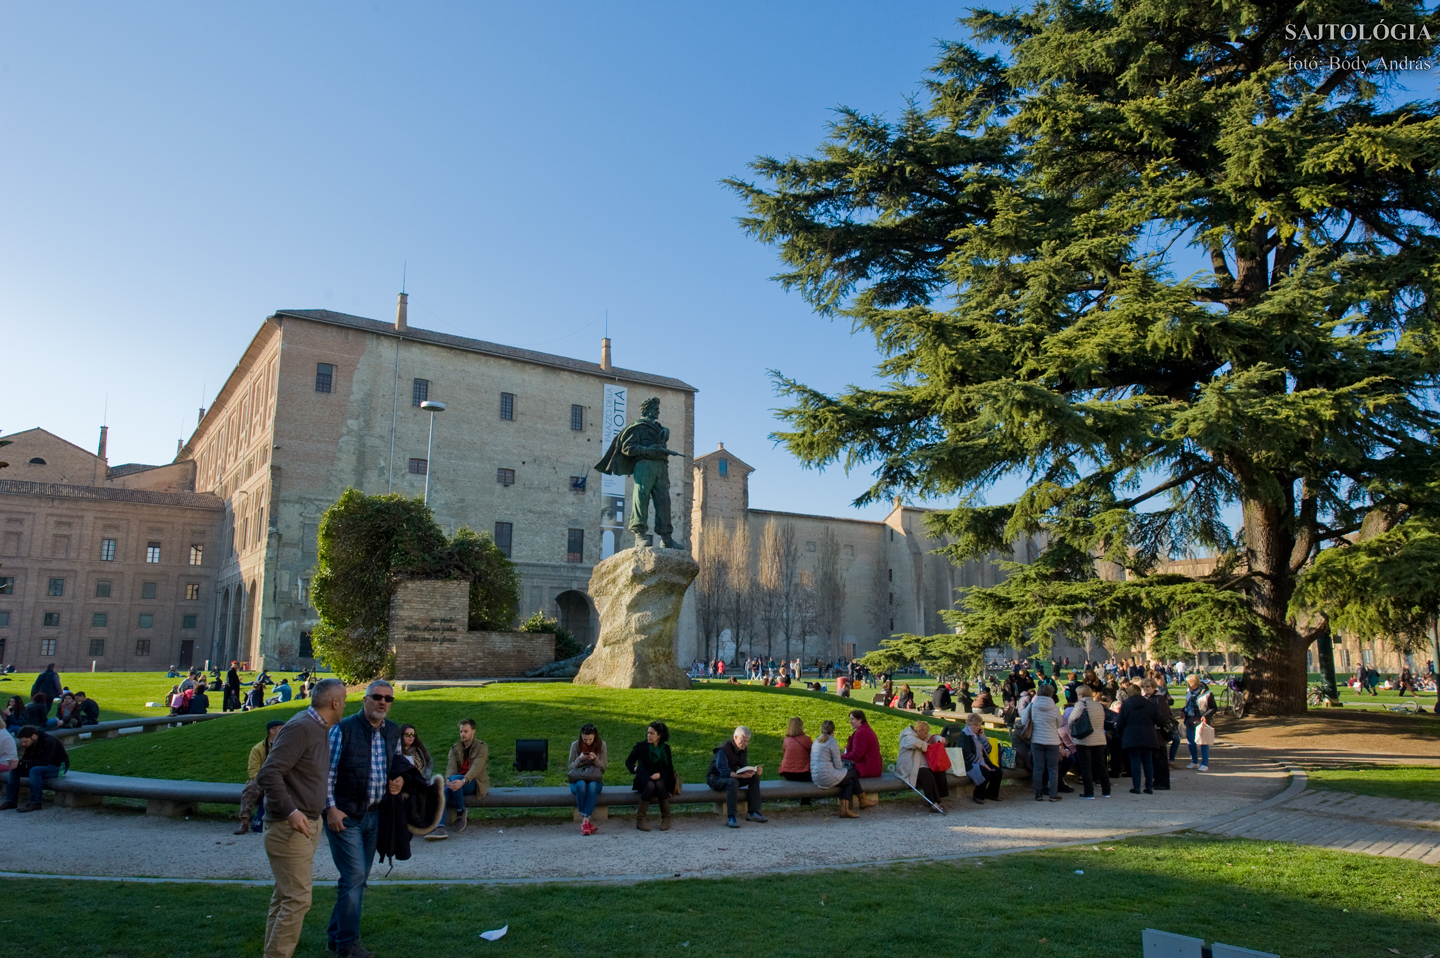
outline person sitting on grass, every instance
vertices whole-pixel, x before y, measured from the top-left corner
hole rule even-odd
[[[61,696],[56,721],[59,728],[79,728],[81,724],[81,717],[79,709],[73,694],[68,692]]]
[[[632,789],[639,794],[636,822],[636,829],[643,831],[650,831],[646,816],[650,802],[658,802],[661,809],[661,831],[669,830],[670,824],[670,797],[678,792],[678,781],[674,770],[673,757],[668,741],[669,735],[668,728],[663,721],[654,721],[647,726],[645,739],[634,746],[625,763],[627,770],[634,775]]]
[[[970,713],[975,702],[975,695],[971,692],[968,680],[962,680],[958,690],[955,694],[956,709],[963,713]]]
[[[208,713],[209,699],[206,686],[203,682],[193,687],[188,694],[188,700],[186,714],[195,715],[203,715]]]
[[[264,810],[263,791],[259,786],[257,778],[260,769],[269,753],[278,734],[286,722],[279,720],[274,720],[267,723],[265,737],[254,745],[250,751],[247,763],[247,784],[243,790],[239,814],[240,825],[234,833],[240,835],[250,831],[260,833],[263,829],[263,816]]]
[[[16,769],[12,771],[6,784],[6,800],[0,804],[0,810],[17,809],[19,790],[22,779],[28,781],[30,788],[29,802],[18,810],[22,812],[38,811],[42,808],[41,799],[45,781],[59,777],[68,763],[68,754],[58,738],[34,726],[24,726],[17,737],[17,745],[20,756]]]
[[[88,698],[85,692],[77,690],[74,694],[80,710],[82,726],[94,725],[98,724],[100,710],[97,702]]]
[[[26,725],[35,727],[44,730],[53,729],[58,726],[58,719],[48,718],[49,706],[43,693],[36,693],[32,698],[31,702],[26,706]]]
[[[779,767],[780,776],[788,781],[805,782],[813,782],[810,767],[810,755],[813,744],[812,738],[804,734],[803,720],[798,717],[793,717],[788,720],[787,727],[782,743],[782,760]],[[812,801],[808,798],[801,798],[800,805],[810,805]]]
[[[810,776],[815,785],[826,788],[835,787],[840,788],[839,809],[839,818],[857,818],[862,790],[857,772],[854,765],[843,761],[834,735],[835,723],[826,719],[821,726],[821,735],[815,739],[810,750]]]
[[[737,816],[738,793],[741,786],[745,786],[747,798],[747,821],[762,823],[769,821],[761,812],[760,781],[764,766],[749,766],[748,747],[752,734],[748,727],[740,726],[735,729],[731,739],[715,747],[706,778],[707,783],[712,790],[725,793],[727,812],[727,827],[739,827]]]
[[[464,799],[471,794],[483,799],[488,793],[488,746],[476,736],[476,721],[469,717],[458,722],[459,739],[452,747],[447,756],[445,796],[448,811],[458,831],[464,831],[468,823],[468,814]],[[443,840],[449,837],[443,822],[426,836],[427,840]]]
[[[266,705],[285,703],[290,702],[293,696],[293,691],[287,679],[283,678],[273,688],[274,694],[266,699]]]
[[[4,712],[5,727],[7,731],[16,732],[20,728],[29,723],[26,703],[20,695],[12,695],[7,702]]]
[[[593,823],[592,818],[603,784],[603,776],[608,764],[608,751],[594,724],[588,723],[581,726],[579,736],[570,748],[568,767],[568,778],[578,811],[582,818],[581,835],[594,835],[597,830]]]

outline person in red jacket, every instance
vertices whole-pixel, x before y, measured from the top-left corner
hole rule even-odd
[[[869,725],[863,710],[856,709],[849,712],[849,719],[853,732],[847,742],[846,750],[842,754],[842,759],[853,762],[860,778],[876,778],[882,774],[882,760],[877,735]]]

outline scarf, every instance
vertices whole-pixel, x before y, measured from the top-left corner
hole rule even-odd
[[[655,770],[662,768],[667,764],[664,744],[651,744],[647,742],[650,767]]]

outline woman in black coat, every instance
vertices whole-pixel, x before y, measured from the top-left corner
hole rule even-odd
[[[654,721],[647,728],[646,739],[636,744],[625,761],[626,769],[635,775],[632,787],[640,796],[637,811],[637,829],[649,831],[646,816],[650,802],[655,801],[661,806],[662,828],[667,827],[670,817],[669,799],[678,790],[672,755],[668,742],[668,729],[664,722]]]
[[[1121,746],[1128,754],[1133,787],[1129,790],[1136,795],[1142,793],[1142,780],[1141,773],[1143,768],[1143,793],[1153,794],[1154,774],[1154,752],[1158,742],[1155,710],[1151,700],[1144,695],[1131,693],[1121,704],[1116,730]],[[1152,680],[1145,679],[1142,688],[1153,693],[1155,687]]]

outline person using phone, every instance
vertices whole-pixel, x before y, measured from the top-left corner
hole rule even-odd
[[[581,835],[594,835],[597,830],[591,819],[602,788],[603,775],[608,764],[608,751],[594,724],[587,723],[581,727],[579,738],[570,747],[568,770],[571,791],[582,819]]]

